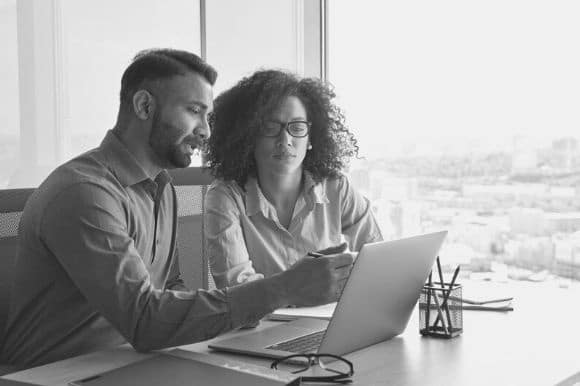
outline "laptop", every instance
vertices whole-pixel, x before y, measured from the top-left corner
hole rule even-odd
[[[313,318],[302,318],[241,336],[223,339],[210,344],[209,347],[216,350],[273,358],[279,358],[298,353],[328,353],[338,355],[343,355],[391,338],[402,333],[405,329],[436,257],[448,231],[442,231],[391,241],[387,241],[365,244],[360,251],[330,321]]]

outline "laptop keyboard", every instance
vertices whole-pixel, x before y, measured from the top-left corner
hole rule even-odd
[[[306,353],[315,352],[320,345],[324,335],[325,330],[321,331],[302,336],[266,347],[266,349],[278,350],[290,352],[301,353]]]

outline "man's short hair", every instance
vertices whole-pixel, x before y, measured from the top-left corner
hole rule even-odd
[[[121,107],[126,107],[131,106],[134,93],[138,91],[144,81],[151,81],[165,78],[169,78],[178,75],[185,75],[189,72],[195,72],[202,76],[213,86],[217,77],[217,73],[215,69],[198,56],[192,53],[185,51],[165,48],[163,49],[152,49],[140,51],[134,58],[132,62],[123,73],[121,84],[120,99]]]

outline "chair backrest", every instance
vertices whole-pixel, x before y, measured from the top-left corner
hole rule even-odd
[[[2,339],[4,329],[7,317],[10,295],[11,279],[12,273],[18,246],[18,227],[22,211],[28,199],[35,189],[18,189],[0,190],[0,339]]]
[[[205,251],[203,228],[204,200],[208,185],[214,180],[211,174],[204,168],[187,168],[171,171],[176,189],[178,204],[178,211],[179,233],[177,238],[181,271],[186,285],[192,289],[211,289],[216,287],[210,271]],[[28,189],[14,189],[0,190],[0,338],[2,337],[7,317],[11,283],[10,278],[12,273],[18,246],[18,226],[22,211],[34,188]]]
[[[214,180],[211,174],[204,168],[189,168],[172,171],[178,202],[178,213],[179,231],[177,239],[182,276],[186,285],[192,289],[215,289],[215,283],[209,269],[209,264],[205,252],[203,229],[204,200],[208,185]],[[0,190],[0,346],[7,318],[10,297],[11,281],[18,245],[18,228],[21,215],[27,201],[34,189],[16,189]],[[0,364],[0,376],[15,371],[15,367]]]
[[[170,171],[176,189],[178,204],[178,213],[179,231],[177,239],[179,254],[179,261],[183,279],[188,288],[195,289],[201,288],[206,289],[212,289],[216,288],[214,280],[209,267],[209,262],[205,250],[204,226],[203,218],[205,193],[214,178],[206,168],[191,167],[191,168],[177,169]]]

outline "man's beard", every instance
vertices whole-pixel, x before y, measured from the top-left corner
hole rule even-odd
[[[184,131],[177,127],[162,121],[158,113],[156,111],[153,116],[152,129],[149,138],[149,144],[156,155],[161,162],[164,168],[184,168],[189,166],[191,162],[191,158],[180,149],[176,142],[180,135]]]

